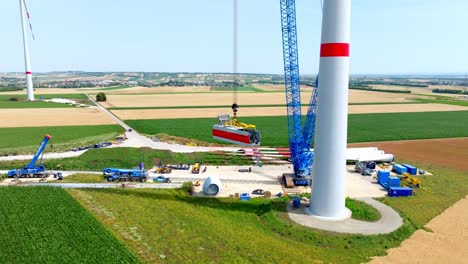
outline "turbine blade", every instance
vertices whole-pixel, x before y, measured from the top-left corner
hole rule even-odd
[[[33,40],[35,40],[35,36],[33,32],[32,25],[30,17],[30,14],[25,0],[22,0],[25,7],[25,9],[29,25],[31,33]]]

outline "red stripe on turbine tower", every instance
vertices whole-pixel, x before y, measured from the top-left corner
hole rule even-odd
[[[321,49],[320,54],[321,57],[349,57],[350,53],[349,51],[350,49],[350,44],[348,43],[326,43],[321,45]]]
[[[26,71],[26,74],[32,74],[32,72],[28,71]]]

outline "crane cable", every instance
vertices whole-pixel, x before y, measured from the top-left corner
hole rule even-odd
[[[238,0],[233,0],[233,103],[231,107],[233,111],[234,118],[236,118],[236,115],[239,107],[237,103],[238,95],[237,97],[237,92],[239,83],[238,62]]]

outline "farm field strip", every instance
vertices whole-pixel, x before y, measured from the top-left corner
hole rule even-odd
[[[468,159],[468,138],[450,138],[448,139],[434,139],[402,141],[376,142],[349,144],[349,147],[377,147],[395,155],[397,157],[402,159],[413,160],[423,164],[429,164],[463,170],[468,172],[468,163],[466,162]]]
[[[100,125],[115,124],[115,122],[108,116],[97,108],[93,107],[87,108],[40,108],[32,110],[30,109],[0,109],[0,127],[4,128],[9,127],[30,127],[53,126],[93,125]]]
[[[102,105],[108,108],[117,107],[141,107],[184,106],[195,106],[204,105],[208,106],[219,105],[232,105],[232,92],[212,92],[210,93],[167,93],[155,94],[130,94],[126,95],[120,94],[108,94],[107,99]],[[349,90],[349,103],[402,102],[407,102],[414,98],[418,98],[422,96],[408,94],[400,94],[380,92],[373,92],[357,90]],[[283,91],[273,92],[242,92],[238,93],[238,103],[242,105],[275,104],[285,105],[285,95]],[[301,99],[304,104],[309,103],[312,91],[301,92]]]
[[[183,109],[206,108],[229,108],[225,105],[215,105],[211,106],[201,105],[195,106],[164,106],[160,107],[156,106],[152,107],[118,107],[106,108],[109,110],[135,110],[156,109]],[[351,103],[348,105],[383,105],[416,104],[423,104],[426,102],[413,102],[407,101],[409,102],[389,102],[361,103]],[[286,107],[286,104],[260,104],[258,105],[242,105],[242,109],[246,108],[261,107]],[[308,104],[302,104],[302,106],[308,106]]]
[[[463,137],[468,137],[468,122],[460,122],[460,120],[468,120],[468,111],[453,111],[451,112],[388,113],[380,114],[355,114],[349,115],[348,139],[348,143],[400,140]],[[125,120],[126,123],[141,133],[152,135],[163,133],[175,136],[196,139],[208,142],[220,142],[212,139],[211,130],[213,124],[216,123],[216,118],[189,118],[167,119],[129,120]],[[272,116],[270,117],[241,117],[239,121],[243,122],[255,124],[262,134],[262,146],[288,146],[287,120],[287,116]]]
[[[98,262],[105,263],[139,263],[138,259],[121,243],[107,231],[102,225],[65,191],[59,188],[49,187],[0,187],[0,214],[3,218],[0,227],[0,243],[3,247],[0,251],[0,263],[94,263]]]
[[[221,114],[226,114],[230,113],[229,109],[225,105],[224,110],[220,108],[177,108],[161,109],[113,110],[112,112],[121,119],[125,120],[144,119],[158,119],[183,118],[207,118],[211,117],[215,118]],[[426,104],[393,104],[387,105],[383,104],[371,105],[349,105],[348,110],[349,114],[380,113],[396,113],[419,112],[457,111],[467,111],[468,107],[439,104]],[[279,116],[287,114],[286,107],[277,107],[273,106],[269,107],[243,107],[239,115],[244,117],[267,116]],[[302,110],[303,114],[307,112],[308,106],[303,106]]]

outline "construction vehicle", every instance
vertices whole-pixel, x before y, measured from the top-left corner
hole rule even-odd
[[[360,161],[356,163],[355,168],[356,172],[357,172],[364,176],[370,176],[373,171],[374,171],[376,167],[376,163],[373,161]]]
[[[147,178],[148,178],[148,174],[147,170],[141,169],[111,169],[110,168],[111,172],[109,173],[104,174],[108,182],[109,181],[131,181],[146,182]],[[106,172],[109,170],[109,167],[106,171]]]
[[[398,176],[401,180],[403,184],[413,188],[417,188],[421,187],[421,180],[410,174],[406,172],[405,171],[402,175],[398,175]]]
[[[155,173],[162,174],[168,174],[172,172],[172,170],[171,166],[166,166],[164,165],[163,167],[162,162],[163,161],[159,160],[157,168],[155,169]]]
[[[202,163],[198,161],[196,162],[195,162],[192,168],[192,169],[191,173],[194,174],[199,174],[200,172],[200,170]]]
[[[185,164],[181,163],[178,165],[167,165],[168,168],[176,170],[189,170],[190,166],[190,164]]]
[[[161,166],[163,167],[159,167],[155,169],[155,173],[162,174],[169,174],[173,171],[172,170],[170,167],[166,166]]]
[[[46,147],[48,142],[52,137],[49,135],[45,135],[44,138],[37,151],[28,165],[21,169],[14,169],[7,172],[7,177],[12,178],[43,178],[49,176],[46,172],[46,167],[42,164],[43,158],[43,153]],[[39,165],[36,165],[36,163],[40,157]]]
[[[311,147],[315,132],[316,110],[318,91],[318,74],[317,76],[310,101],[307,114],[303,124],[301,109],[300,79],[299,68],[299,60],[297,34],[295,0],[280,0],[283,50],[284,70],[284,76],[286,96],[287,113],[289,146],[294,173],[292,174],[284,174],[285,182],[293,181],[295,185],[309,185],[311,177],[314,154],[311,150]]]

